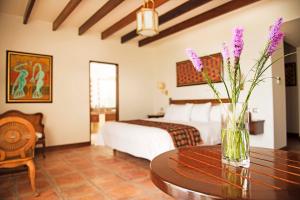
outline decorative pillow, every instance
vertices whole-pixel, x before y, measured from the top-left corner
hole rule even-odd
[[[192,107],[193,107],[193,104],[189,104],[181,105],[171,104],[166,110],[164,118],[165,119],[173,121],[189,121]]]
[[[210,118],[211,103],[206,103],[204,104],[195,104],[192,109],[191,114],[191,118],[190,116],[191,121],[204,122],[208,122]]]
[[[39,132],[34,133],[36,134],[36,141],[37,141],[42,138],[43,134]]]
[[[231,104],[224,104],[222,108],[222,105],[218,105],[214,106],[211,107],[210,117],[210,121],[212,121],[221,122],[222,120],[222,114],[227,112],[228,108],[228,106]]]
[[[42,133],[38,132],[36,132],[36,138],[41,139],[43,135]]]
[[[222,117],[221,106],[219,105],[215,105],[217,106],[213,106],[211,107],[210,116],[210,121],[222,122],[221,121]]]

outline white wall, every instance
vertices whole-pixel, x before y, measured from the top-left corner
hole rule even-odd
[[[255,59],[259,57],[261,51],[266,43],[269,27],[277,18],[282,17],[287,21],[300,17],[300,1],[296,0],[288,0],[284,1],[278,0],[265,0],[251,5],[201,24],[181,32],[168,37],[152,45],[156,48],[157,56],[156,73],[155,77],[156,81],[165,81],[171,97],[175,99],[200,98],[212,98],[213,94],[207,85],[203,85],[184,87],[176,87],[176,62],[186,60],[185,49],[189,47],[193,48],[201,55],[205,55],[220,52],[222,42],[227,41],[231,44],[231,35],[232,29],[236,26],[241,26],[245,28],[245,45],[241,60],[242,71],[245,72],[254,64]],[[279,133],[277,128],[282,125],[281,123],[274,125],[273,112],[273,93],[272,80],[270,79],[256,88],[250,101],[249,108],[258,108],[259,112],[252,117],[265,120],[264,134],[255,136],[251,136],[251,145],[272,148],[279,148],[285,145],[285,141],[279,144],[275,143],[275,136],[286,133]],[[162,105],[167,106],[167,99],[157,91],[154,97],[154,104],[157,112]],[[216,85],[222,92],[224,98],[226,90],[222,89],[222,83]],[[285,124],[285,118],[281,114],[279,121]],[[268,70],[265,75],[269,77],[273,75],[272,71]],[[244,90],[242,95],[246,95]],[[274,106],[275,111],[278,108]],[[285,98],[285,94],[284,96],[279,98]]]
[[[286,93],[285,80],[284,63],[284,59],[279,60],[273,64],[272,69],[272,77],[280,78],[280,81],[273,80],[272,82],[273,90],[273,104],[274,126],[274,147],[281,148],[281,147],[285,147],[287,143],[286,140],[287,140],[286,135],[287,128],[286,127]],[[278,47],[278,49],[272,56],[272,62],[273,62],[279,58],[284,56],[283,43],[282,41],[281,43]]]
[[[64,28],[54,32],[52,30],[52,24],[41,21],[30,21],[27,25],[23,25],[21,17],[0,14],[0,109],[0,113],[10,109],[17,109],[28,113],[41,112],[45,115],[46,135],[46,140],[47,146],[73,143],[89,141],[89,60],[119,63],[120,113],[120,119],[127,119],[145,117],[148,113],[152,112],[152,93],[155,87],[155,83],[152,78],[153,77],[152,58],[144,62],[145,55],[151,56],[151,48],[141,48],[131,45],[122,45],[117,41],[102,41],[98,35],[87,34],[82,36],[78,36],[78,28]],[[6,50],[10,50],[43,54],[53,55],[53,103],[39,104],[35,104],[5,103]]]

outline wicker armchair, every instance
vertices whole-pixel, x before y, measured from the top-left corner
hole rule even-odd
[[[28,166],[28,170],[31,186],[33,191],[35,195],[37,195],[36,191],[35,182],[35,165],[33,160],[34,156],[34,152],[36,139],[36,135],[35,130],[32,124],[28,121],[22,118],[18,117],[6,117],[0,119],[0,168],[14,168],[19,166],[24,165]]]
[[[10,110],[1,114],[0,113],[0,118],[14,116],[23,118],[27,120],[33,125],[36,132],[37,141],[36,142],[36,146],[41,145],[42,145],[42,151],[44,159],[45,157],[45,140],[44,125],[42,122],[43,118],[43,114],[41,113],[37,113],[29,114],[21,112],[17,110]]]

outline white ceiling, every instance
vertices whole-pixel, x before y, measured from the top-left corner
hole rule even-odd
[[[118,6],[102,19],[88,30],[85,34],[92,34],[100,38],[101,32],[109,27],[140,6],[143,2],[143,0],[126,0]],[[39,20],[52,23],[70,0],[36,0],[35,4],[28,22],[29,25],[31,21]],[[61,30],[67,27],[76,27],[78,28],[103,5],[108,1],[106,0],[82,0],[81,2],[60,27],[57,31]],[[158,27],[162,30],[201,13],[231,0],[213,0],[213,1],[195,9],[172,20]],[[23,16],[28,0],[0,0],[0,12],[12,15]],[[170,1],[157,8],[159,15],[163,14],[169,10],[187,1],[188,0],[168,0]],[[120,40],[121,36],[135,29],[135,22],[133,22],[107,39],[113,39]],[[140,36],[130,41],[135,43],[143,38]]]
[[[284,23],[282,27],[282,31],[284,32],[285,36],[285,41],[294,46],[295,47],[300,47],[300,18],[290,21]]]

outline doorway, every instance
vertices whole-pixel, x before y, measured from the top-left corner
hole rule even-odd
[[[300,69],[297,69],[297,56],[298,55],[294,54],[284,58],[285,69],[285,73],[286,97],[286,113],[287,135],[287,146],[291,151],[291,149],[296,150],[300,150],[299,135],[299,112],[297,112],[299,109],[299,91],[297,82],[299,77],[297,77],[297,71]],[[286,40],[284,43],[284,55],[286,55],[290,53],[297,52],[297,48],[291,44],[289,44]]]
[[[118,64],[112,63],[100,62],[94,61],[90,61],[89,65],[90,77],[90,126],[91,144],[95,144],[98,136],[101,132],[101,128],[105,122],[110,121],[118,121],[119,117],[119,103],[118,78]]]
[[[300,18],[299,18],[283,23],[282,30],[284,32],[285,38],[284,36],[283,54],[286,55],[290,53],[297,53],[284,57],[284,68],[285,84],[286,112],[286,139],[287,143],[286,150],[300,151],[300,116],[299,112],[300,108],[300,55],[300,37],[299,32],[300,22]]]

